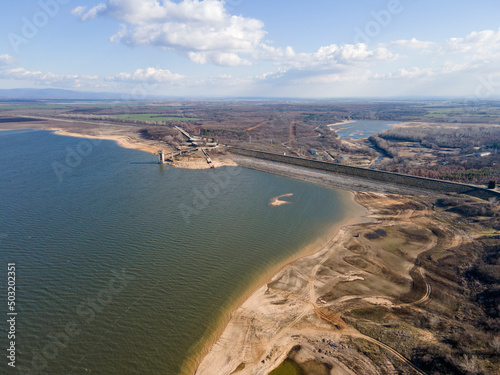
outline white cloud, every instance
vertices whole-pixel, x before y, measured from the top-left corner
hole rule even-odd
[[[163,94],[172,92],[193,95],[294,95],[356,95],[356,90],[371,86],[372,92],[411,93],[429,92],[458,94],[457,84],[463,92],[473,92],[479,78],[497,74],[500,60],[500,31],[485,30],[440,42],[422,41],[416,38],[396,40],[386,44],[331,44],[318,48],[310,53],[300,53],[289,47],[274,46],[272,42],[265,39],[264,24],[258,20],[230,14],[221,0],[108,0],[93,7],[84,6],[73,8],[72,14],[86,20],[101,16],[113,18],[121,22],[120,29],[111,37],[114,41],[131,45],[145,45],[176,51],[198,64],[212,64],[234,67],[248,66],[257,61],[272,61],[238,73],[234,69],[225,71],[233,74],[194,77],[177,74],[169,70],[150,67],[122,73],[118,70],[107,77],[56,74],[18,68],[14,58],[6,54],[0,56],[0,78],[15,79],[43,85],[95,88],[102,85],[115,91],[125,91],[142,83],[151,84],[155,93]],[[241,76],[251,70],[251,76]]]
[[[393,53],[385,47],[369,48],[366,44],[361,43],[353,45],[349,44],[340,46],[335,44],[319,48],[315,53],[295,53],[291,48],[286,52],[282,50],[284,59],[277,64],[277,71],[261,75],[255,78],[255,81],[266,82],[281,86],[295,85],[301,87],[323,85],[327,86],[347,82],[357,84],[367,81],[372,77],[371,68],[383,64],[393,62],[399,58],[398,54]]]
[[[5,65],[11,65],[16,63],[16,60],[11,56],[7,54],[3,54],[1,55],[0,56],[0,66]]]
[[[183,0],[179,2],[175,2],[170,0],[165,0],[161,3],[156,0],[109,0],[109,13],[112,17],[133,25],[138,25],[154,21],[160,22],[165,21],[196,21],[204,23],[211,23],[215,25],[225,22],[228,14],[224,7],[224,2],[217,0]]]
[[[289,59],[293,58],[296,54],[294,50],[291,46],[284,48],[276,48],[272,46],[262,43],[258,52],[255,56],[256,58],[264,60],[276,60]]]
[[[422,69],[417,67],[413,67],[408,69],[404,68],[401,68],[396,71],[397,72],[385,74],[377,74],[373,77],[376,79],[384,79],[382,80],[390,79],[421,78],[433,76],[436,74],[431,68]]]
[[[237,77],[230,75],[221,75],[213,77],[208,79],[197,81],[196,84],[202,84],[212,89],[216,86],[231,87],[240,87],[253,84],[254,80],[256,80],[252,77]]]
[[[231,15],[225,8],[225,3],[220,0],[183,0],[178,3],[170,0],[166,0],[161,3],[155,0],[109,0],[107,4],[101,3],[82,16],[82,20],[87,20],[99,14],[109,16],[123,23],[118,32],[111,37],[112,41],[121,42],[129,46],[146,45],[169,49],[185,54],[193,61],[199,63],[211,63],[230,66],[249,65],[250,61],[242,56],[253,54],[260,50],[265,33],[264,24],[256,19]]]
[[[387,71],[387,67],[379,66],[379,72],[372,77],[378,80],[411,79],[416,82],[423,79],[436,81],[444,79],[466,80],[475,75],[498,71],[498,62],[500,62],[500,29],[496,31],[488,30],[470,33],[464,37],[459,37],[450,38],[444,42],[438,43],[427,41],[420,41],[415,38],[408,40],[398,40],[385,45],[391,48],[405,48],[412,51],[404,59],[409,66],[400,66],[397,70],[387,73],[380,73],[380,71]],[[423,53],[436,52],[431,59],[422,59]]]
[[[61,83],[70,86],[79,87],[83,81],[94,81],[100,78],[98,76],[88,75],[65,75],[55,74],[50,72],[46,73],[39,71],[31,71],[21,67],[13,68],[0,70],[0,77],[7,79],[12,79],[28,81],[33,81],[39,84],[46,84],[48,85],[56,83]]]
[[[106,78],[108,81],[137,82],[154,82],[158,83],[177,82],[182,80],[186,78],[185,76],[179,74],[175,74],[168,70],[158,69],[151,67],[146,69],[138,69],[132,73],[120,73],[114,76]]]
[[[496,31],[486,30],[477,32],[475,31],[462,38],[450,38],[441,46],[441,54],[469,54],[473,55],[477,58],[487,57],[500,53],[500,29]]]
[[[81,16],[81,20],[84,21],[95,18],[98,14],[103,12],[107,9],[107,5],[103,3],[101,3],[93,7],[87,12]],[[85,7],[76,7],[75,10],[79,8],[87,8]],[[82,14],[83,12],[86,9],[83,9]]]
[[[75,8],[71,11],[71,14],[78,17],[82,16],[85,11],[87,8],[87,6],[79,6]]]
[[[384,47],[380,47],[370,50],[366,44],[360,43],[354,45],[348,44],[341,46],[334,44],[320,48],[316,52],[307,54],[305,53],[296,54],[285,63],[285,67],[301,70],[325,70],[335,68],[344,68],[348,66],[359,64],[359,65],[376,62],[389,62],[398,59],[399,55],[393,53]]]
[[[26,80],[47,81],[53,82],[63,79],[62,76],[52,73],[43,73],[40,71],[30,71],[24,68],[20,67],[18,68],[14,68],[3,70],[2,74],[5,78]],[[71,78],[75,78],[78,76],[71,76]],[[67,75],[66,78],[70,78]]]
[[[436,79],[455,74],[464,73],[478,67],[466,63],[464,64],[458,64],[448,61],[447,61],[442,64],[426,68],[413,67],[409,68],[401,68],[394,72],[383,74],[378,74],[374,75],[375,79],[389,80],[392,79],[403,79],[426,78],[434,78]]]
[[[398,47],[407,48],[415,50],[431,50],[437,47],[438,45],[437,43],[429,41],[420,41],[415,38],[413,38],[409,40],[400,40],[394,41],[389,44],[389,46],[393,46]]]
[[[287,70],[284,68],[279,67],[277,71],[273,72],[267,72],[258,76],[254,78],[259,81],[273,80],[277,80],[282,78],[283,77],[287,74]]]
[[[443,74],[447,74],[458,73],[463,72],[467,70],[473,69],[472,65],[466,63],[460,64],[449,61],[446,61],[442,66],[440,69],[440,73]]]
[[[307,77],[294,80],[295,83],[304,84],[328,84],[340,82],[354,82],[359,83],[367,80],[371,77],[371,73],[368,69],[364,71],[344,72],[341,74],[336,73],[330,74],[326,74],[314,75]]]
[[[234,53],[212,52],[189,52],[188,55],[191,61],[201,64],[205,64],[209,62],[215,63],[216,65],[227,66],[234,66],[232,67],[241,66],[251,66],[251,61],[241,58],[238,54]]]

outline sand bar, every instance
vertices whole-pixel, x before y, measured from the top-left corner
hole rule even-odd
[[[269,203],[270,206],[280,206],[288,204],[291,204],[292,202],[281,200],[281,198],[289,197],[293,196],[293,193],[289,193],[285,194],[272,198]]]

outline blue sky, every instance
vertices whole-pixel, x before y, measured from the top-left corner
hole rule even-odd
[[[26,0],[2,2],[0,16],[0,88],[60,88],[90,91],[120,92],[131,96],[150,95],[205,97],[237,96],[242,97],[297,97],[314,98],[424,96],[460,96],[489,99],[500,95],[500,2],[496,0],[360,0],[354,1],[320,0],[306,1],[286,0],[96,0]]]

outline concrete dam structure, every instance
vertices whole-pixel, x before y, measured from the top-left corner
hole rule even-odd
[[[289,164],[347,175],[385,183],[394,184],[444,193],[454,193],[465,194],[487,200],[490,198],[495,198],[500,199],[500,192],[493,190],[470,185],[402,174],[340,164],[313,160],[259,151],[229,146],[227,146],[227,150],[232,153],[239,155]]]

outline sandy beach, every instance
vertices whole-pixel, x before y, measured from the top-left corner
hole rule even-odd
[[[0,130],[39,129],[54,131],[57,135],[83,138],[108,140],[117,142],[121,147],[143,151],[154,155],[158,155],[158,150],[164,149],[167,156],[172,152],[177,152],[168,146],[157,141],[144,138],[140,132],[140,128],[135,126],[121,125],[84,121],[45,118],[33,116],[29,118],[36,118],[43,121],[29,122],[0,123]],[[231,157],[224,155],[216,156],[212,156],[212,164],[209,165],[201,151],[196,151],[187,156],[183,156],[182,158],[176,157],[174,162],[168,162],[172,167],[187,169],[208,169],[212,167],[236,166]]]
[[[331,131],[336,132],[347,129],[348,128],[341,126],[344,125],[345,125],[357,122],[357,120],[345,120],[343,121],[338,123],[330,124],[326,125]]]
[[[134,149],[158,155],[158,149],[165,149],[167,154],[174,151],[155,141],[144,139],[134,132],[126,132],[122,135],[115,135],[116,129],[107,129],[108,131],[99,135],[92,135],[84,134],[57,128],[50,128],[49,130],[54,130],[56,134],[66,136],[85,138],[91,138],[115,141],[122,147],[130,149]],[[170,165],[177,168],[190,169],[208,169],[212,167],[217,168],[227,166],[237,166],[229,157],[213,157],[211,166],[208,164],[200,151],[195,154],[197,155],[178,158],[173,162],[167,163]]]
[[[338,126],[346,124],[354,123],[358,121],[359,120],[344,120],[342,121],[337,123],[325,125],[328,127]]]
[[[237,320],[238,312],[248,303],[260,303],[262,300],[254,300],[255,297],[276,274],[280,273],[296,261],[305,257],[316,255],[328,246],[337,237],[343,233],[343,228],[358,223],[368,222],[372,220],[366,217],[369,213],[366,209],[355,201],[353,193],[344,191],[345,200],[350,202],[350,208],[349,215],[342,220],[331,227],[325,237],[319,239],[300,250],[294,256],[283,261],[266,270],[256,279],[225,314],[221,316],[212,335],[196,345],[191,352],[191,356],[185,364],[181,373],[182,375],[204,373],[201,366],[211,361],[211,355],[221,339],[230,331],[233,324],[242,324]],[[215,364],[205,373],[210,374],[223,374],[219,370],[218,364]],[[236,347],[226,353],[218,353],[224,356],[239,353],[239,348]],[[247,329],[252,329],[251,323]]]
[[[247,366],[248,354],[254,352],[256,344],[252,338],[252,334],[257,330],[267,330],[256,319],[261,307],[269,316],[265,324],[270,324],[275,343],[281,339],[278,324],[279,320],[278,315],[288,316],[288,312],[281,303],[268,305],[267,293],[269,282],[276,279],[281,275],[288,273],[301,259],[320,260],[346,233],[346,229],[352,225],[370,221],[368,217],[370,211],[358,204],[354,204],[350,216],[341,223],[330,228],[329,239],[326,243],[319,241],[311,244],[299,252],[292,258],[270,270],[259,279],[257,288],[247,293],[242,304],[230,314],[230,320],[223,330],[216,342],[205,348],[201,355],[203,359],[193,358],[197,364],[195,374],[231,374],[237,372],[243,374],[267,374],[279,364],[279,360],[259,368],[260,356],[254,357],[254,364],[260,369],[255,373],[256,368]],[[192,367],[195,363],[191,361],[184,374],[193,374]],[[354,194],[348,193],[345,197],[355,203]],[[275,202],[290,194],[285,194],[271,199]],[[261,355],[262,347],[256,352]],[[287,342],[282,342],[285,347]],[[274,319],[277,323],[271,323]],[[245,366],[240,365],[245,362]]]
[[[393,306],[398,303],[398,297],[410,292],[412,281],[410,274],[417,255],[436,245],[436,240],[425,226],[430,221],[426,216],[427,208],[415,204],[415,209],[405,209],[406,205],[414,204],[407,198],[378,193],[356,193],[355,200],[371,211],[369,223],[360,224],[367,211],[363,211],[364,215],[353,217],[337,231],[330,241],[315,252],[290,262],[254,293],[232,314],[231,319],[223,333],[201,362],[196,372],[197,375],[225,374],[259,374],[266,375],[280,364],[284,359],[292,357],[298,362],[337,370],[337,374],[378,373],[362,354],[348,348],[348,339],[355,338],[367,340],[384,348],[384,343],[377,342],[346,323],[342,317],[345,312],[363,305]],[[397,257],[384,251],[384,245],[390,242],[408,242],[405,253]],[[365,364],[364,372],[352,371],[345,364],[350,361],[358,361]],[[386,275],[384,269],[397,266],[399,270],[397,282]],[[330,344],[342,348],[333,355],[325,356]],[[418,231],[421,238],[417,241],[409,239]],[[410,369],[418,373],[411,364],[405,363]],[[407,235],[401,235],[403,229]],[[372,240],[379,239],[378,243]]]

